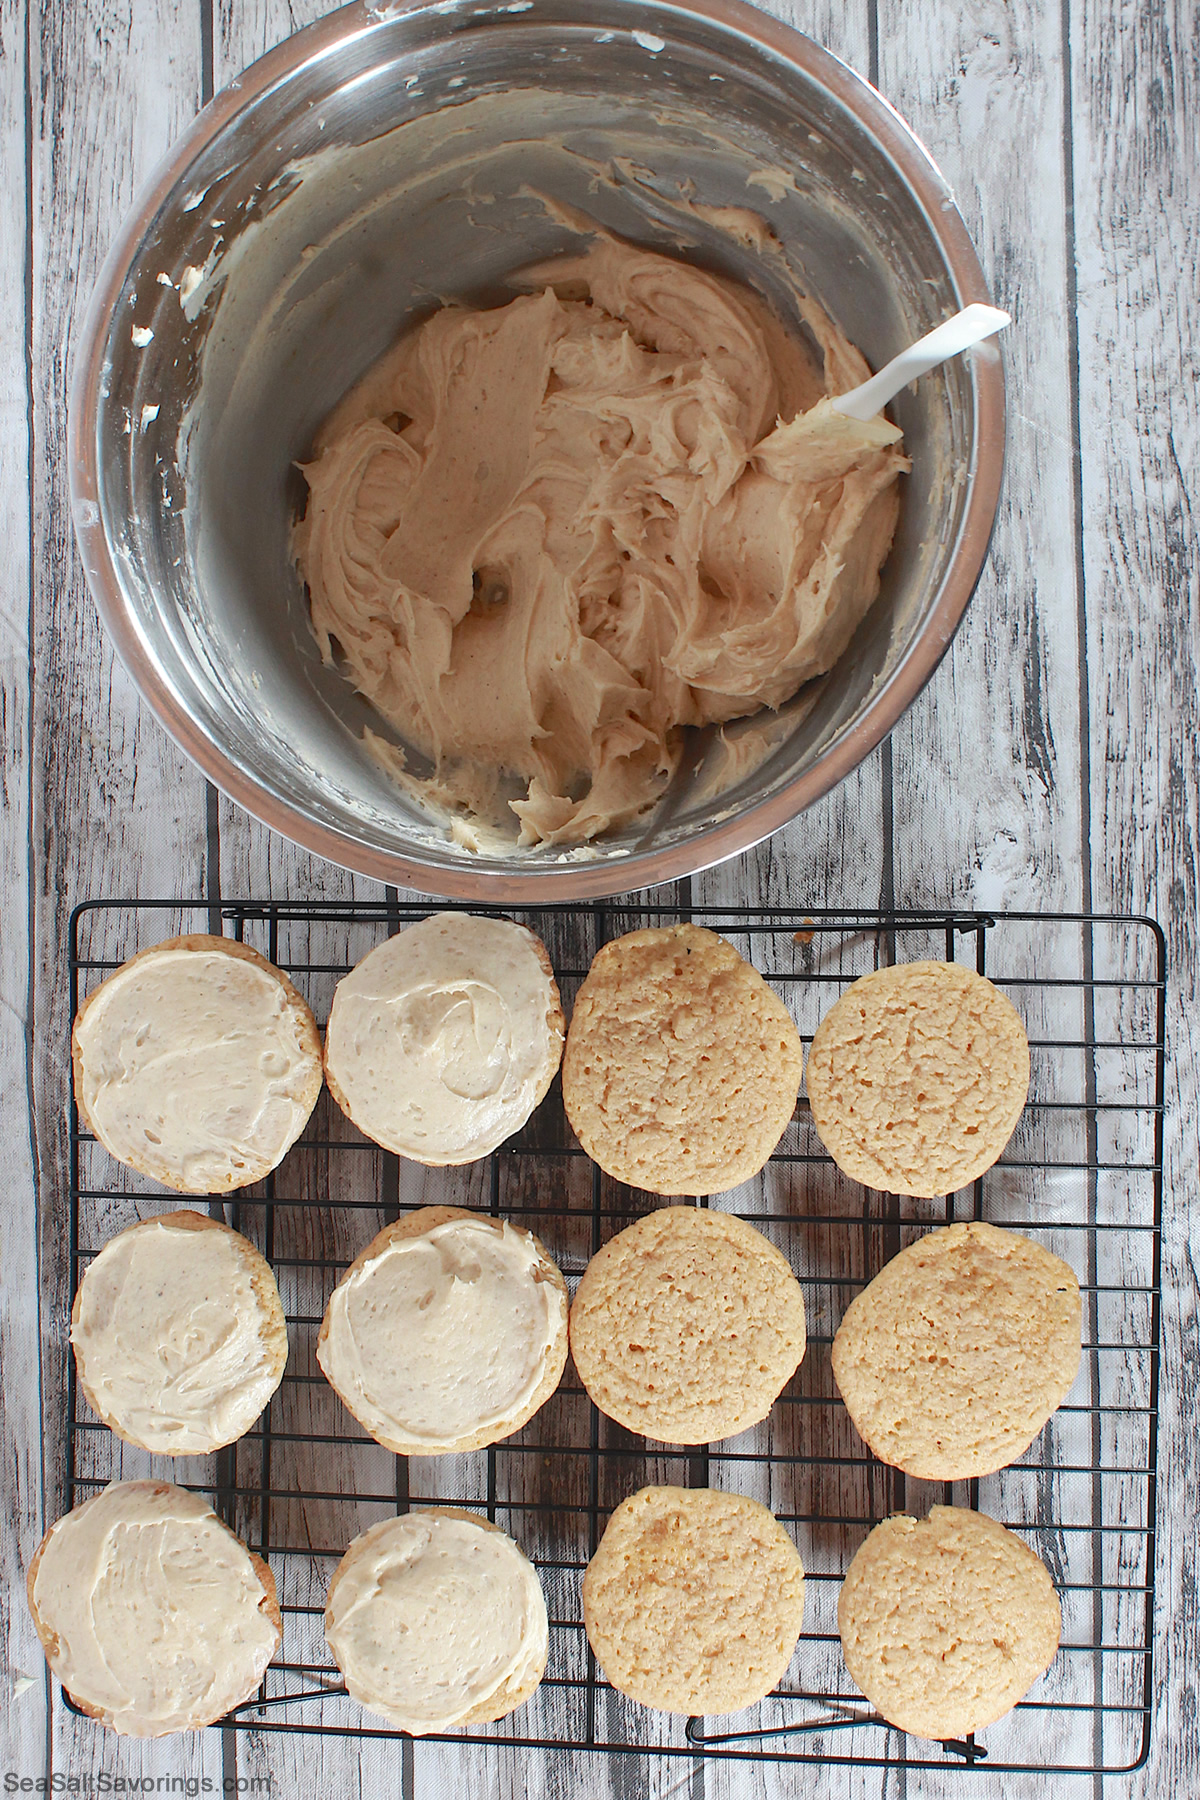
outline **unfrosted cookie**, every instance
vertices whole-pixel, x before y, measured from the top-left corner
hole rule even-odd
[[[1021,1456],[1064,1399],[1077,1373],[1081,1351],[1081,1306],[1078,1279],[1069,1265],[1029,1239],[987,1224],[970,1222],[932,1231],[901,1251],[850,1304],[834,1339],[831,1358],[835,1380],[858,1431],[877,1457],[915,1477],[953,1481],[993,1473]]]
[[[880,1714],[897,1728],[927,1739],[959,1738],[996,1722],[1018,1702],[1054,1659],[1062,1626],[1059,1603],[1046,1565],[1017,1537],[986,1516],[964,1509],[935,1506],[923,1522],[902,1514],[878,1524],[853,1558],[839,1597],[838,1622],[848,1672]]]
[[[693,1207],[665,1207],[645,1216],[610,1240],[591,1260],[578,1287],[570,1315],[571,1350],[578,1373],[597,1408],[617,1422],[648,1437],[679,1444],[707,1443],[739,1433],[764,1418],[805,1354],[805,1314],[801,1289],[786,1258],[758,1231],[735,1216]]]
[[[1030,1077],[1029,1041],[1015,1008],[987,979],[954,963],[920,962],[881,969],[855,982],[823,1018],[814,1036],[806,1072],[807,1095],[818,1135],[842,1172],[872,1188],[911,1196],[936,1197],[966,1187],[996,1161],[1010,1138],[1025,1103]]]
[[[691,1716],[731,1713],[758,1701],[771,1691],[788,1668],[803,1621],[804,1575],[800,1557],[787,1532],[764,1506],[746,1497],[710,1490],[668,1486],[643,1488],[616,1508],[583,1578],[583,1609],[588,1639],[607,1679],[622,1693],[650,1707]]]
[[[447,912],[418,921],[371,950],[337,986],[325,1038],[325,1072],[330,1091],[341,1109],[366,1135],[390,1151],[431,1166],[463,1164],[486,1156],[520,1128],[548,1092],[563,1054],[563,1013],[546,947],[530,930],[510,920]]]
[[[786,1006],[733,946],[712,931],[684,924],[636,931],[607,944],[597,954],[576,999],[563,1062],[563,1099],[568,1118],[585,1151],[609,1174],[633,1186],[664,1195],[700,1195],[727,1190],[757,1174],[775,1147],[794,1112],[802,1068],[802,1043]]]
[[[281,1638],[281,1617],[271,1570],[218,1519],[203,1497],[164,1483],[146,1480],[114,1483],[56,1522],[46,1534],[28,1570],[27,1589],[30,1610],[51,1669],[80,1709],[121,1734],[150,1738],[210,1724],[253,1695]]]
[[[140,1221],[114,1236],[86,1268],[73,1305],[70,1336],[81,1388],[96,1413],[123,1439],[148,1450],[171,1455],[207,1453],[239,1439],[260,1415],[281,1382],[288,1355],[286,1320],[272,1270],[249,1240],[218,1222],[188,1210]]]
[[[169,1187],[188,1194],[221,1194],[259,1181],[278,1165],[310,1117],[321,1087],[321,1045],[311,1010],[285,975],[247,945],[221,936],[195,934],[166,941],[137,955],[104,980],[81,1004],[71,1033],[74,1088],[81,1119],[114,1157]]]
[[[315,1351],[320,1367],[346,1405],[377,1441],[401,1455],[463,1453],[509,1437],[541,1407],[559,1384],[567,1354],[567,1290],[562,1274],[534,1234],[501,1220],[455,1206],[421,1207],[381,1231],[352,1264],[330,1296]]]
[[[385,1520],[353,1540],[332,1577],[325,1609],[325,1640],[354,1700],[414,1736],[500,1719],[528,1699],[541,1681],[548,1655],[548,1616],[536,1570],[512,1539],[482,1516],[460,1508],[432,1507]]]

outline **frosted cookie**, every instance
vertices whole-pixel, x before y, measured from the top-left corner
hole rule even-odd
[[[919,1738],[959,1738],[994,1723],[1012,1708],[1053,1661],[1059,1642],[1062,1614],[1046,1565],[1016,1536],[986,1516],[964,1509],[935,1506],[923,1522],[903,1514],[889,1518],[874,1528],[853,1559],[839,1597],[838,1620],[847,1670],[872,1704],[892,1725]]]
[[[858,1431],[877,1457],[917,1478],[953,1481],[992,1473],[1020,1457],[1065,1398],[1077,1373],[1081,1351],[1081,1305],[1078,1279],[1069,1265],[1027,1238],[986,1224],[970,1222],[932,1231],[901,1251],[850,1304],[835,1337],[831,1354],[834,1378]]]
[[[28,1604],[51,1670],[79,1708],[119,1733],[148,1738],[209,1725],[252,1696],[281,1638],[281,1618],[271,1569],[223,1525],[202,1497],[158,1481],[114,1483],[59,1520],[48,1530],[28,1570]]]
[[[613,1513],[583,1579],[583,1605],[587,1637],[607,1679],[621,1692],[649,1707],[690,1715],[732,1713],[765,1697],[783,1676],[796,1646],[803,1619],[804,1575],[800,1558],[787,1532],[764,1506],[747,1498],[710,1489],[647,1486],[623,1502]]]
[[[201,934],[172,939],[140,953],[111,974],[81,1005],[71,1034],[74,1089],[81,1120],[115,1158],[171,1188],[188,1194],[220,1194],[255,1183],[278,1165],[307,1122],[322,1086],[320,1041],[311,1011],[289,980],[254,950],[232,939]]]
[[[881,969],[855,982],[826,1014],[814,1034],[805,1080],[813,1121],[822,1142],[844,1174],[873,1188],[911,1196],[936,1197],[966,1187],[996,1161],[1010,1138],[1026,1101],[1030,1074],[1028,1039],[1015,1008],[987,979],[955,963],[919,962]]]
[[[692,1207],[664,1207],[646,1216],[616,1235],[591,1259],[578,1288],[570,1313],[570,1345],[576,1368],[593,1402],[607,1416],[642,1435],[670,1443],[701,1444],[732,1436],[763,1419],[803,1357],[806,1339],[803,1294],[787,1260],[752,1226],[733,1216]]]
[[[519,923],[461,913],[444,913],[414,923],[370,952],[337,986],[325,1040],[325,1078],[338,1105],[363,1133],[388,1150],[428,1165],[463,1164],[486,1156],[519,1129],[547,1093],[560,1064],[564,1017],[548,954],[539,939]]]
[[[548,1656],[548,1617],[537,1571],[510,1537],[483,1517],[469,1511],[437,1506],[383,1521],[352,1541],[332,1577],[325,1609],[325,1639],[352,1698],[413,1736],[500,1719],[530,1698],[542,1679]]]
[[[477,1449],[511,1435],[541,1407],[559,1384],[568,1351],[567,1292],[562,1275],[536,1236],[502,1221],[457,1207],[438,1206],[419,1209],[380,1232],[348,1269],[330,1297],[318,1337],[317,1362],[345,1404],[376,1440],[398,1454],[431,1455]]]
[[[684,924],[636,931],[605,945],[597,954],[576,999],[563,1062],[563,1096],[568,1118],[584,1150],[609,1174],[633,1186],[664,1195],[699,1195],[728,1190],[761,1170],[794,1112],[802,1067],[802,1043],[786,1006],[733,946],[712,931]]]
[[[86,1268],[73,1304],[70,1335],[80,1386],[97,1415],[124,1440],[148,1450],[171,1455],[206,1453],[238,1440],[261,1414],[281,1382],[289,1350],[285,1317],[271,1268],[245,1238],[218,1222],[187,1210],[141,1221],[114,1236]]]

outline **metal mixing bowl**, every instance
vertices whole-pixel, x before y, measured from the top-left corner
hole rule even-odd
[[[406,324],[449,295],[484,302],[506,298],[505,275],[577,241],[533,190],[584,211],[627,237],[685,253],[757,285],[788,311],[778,260],[736,241],[707,208],[749,207],[769,221],[792,273],[876,366],[958,307],[988,294],[947,184],[898,116],[864,81],[807,39],[737,0],[673,6],[660,0],[449,0],[409,6],[348,5],[267,54],[207,107],[171,153],[112,250],[79,342],[69,424],[75,529],[91,586],[122,660],[164,727],[215,783],[261,819],[311,849],[378,879],[465,899],[551,900],[611,894],[690,873],[745,849],[800,812],[856,766],[902,716],[943,655],[979,576],[997,501],[1003,450],[1003,370],[989,345],[925,378],[894,405],[913,464],[880,598],[832,676],[787,708],[764,761],[720,789],[721,742],[703,738],[655,816],[572,854],[539,849],[474,856],[396,789],[362,745],[363,726],[381,722],[317,652],[289,539],[304,487],[296,469],[324,415]]]

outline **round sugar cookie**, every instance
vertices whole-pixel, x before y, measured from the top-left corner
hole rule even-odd
[[[822,1142],[844,1174],[875,1189],[916,1197],[942,1196],[966,1186],[997,1161],[1012,1134],[1026,1100],[1030,1076],[1029,1041],[1015,1008],[987,979],[956,963],[920,962],[880,969],[852,984],[820,1022],[812,1042],[805,1080],[814,1124]]]
[[[139,1221],[111,1238],[86,1268],[73,1304],[70,1335],[80,1386],[97,1415],[126,1442],[166,1455],[206,1454],[241,1438],[263,1411],[282,1380],[288,1353],[286,1319],[270,1266],[246,1238],[217,1221],[189,1210]]]
[[[707,1443],[734,1435],[763,1419],[804,1356],[806,1338],[803,1296],[787,1259],[759,1232],[736,1216],[694,1207],[664,1207],[635,1222],[609,1241],[591,1260],[579,1284],[570,1314],[570,1344],[576,1368],[594,1404],[611,1419],[647,1437],[678,1444]]]
[[[353,1699],[413,1736],[499,1719],[525,1702],[541,1683],[548,1657],[548,1615],[537,1571],[512,1539],[484,1517],[465,1509],[433,1506],[385,1520],[353,1540],[332,1576],[325,1609],[325,1640]]]
[[[563,1099],[568,1118],[584,1150],[610,1175],[637,1188],[664,1195],[701,1195],[728,1190],[758,1173],[776,1146],[795,1109],[803,1061],[801,1040],[787,1008],[755,969],[721,936],[692,924],[638,930],[601,947],[576,998],[563,1061]]]
[[[879,1459],[921,1479],[954,1481],[993,1473],[1016,1460],[1028,1447],[1066,1397],[1078,1370],[1081,1352],[1081,1305],[1078,1279],[1069,1265],[1026,1237],[982,1223],[966,1223],[930,1231],[896,1255],[850,1305],[833,1340],[832,1367],[837,1386],[860,1435]]]
[[[136,955],[106,978],[81,1004],[71,1033],[75,1098],[82,1121],[115,1158],[175,1190],[190,1194],[221,1194],[250,1185],[275,1169],[306,1124],[322,1087],[321,1044],[311,1010],[286,976],[250,947],[230,938],[196,933],[163,942]]]
[[[201,1496],[162,1482],[145,1480],[113,1483],[56,1522],[45,1535],[27,1573],[29,1607],[51,1670],[80,1709],[120,1734],[148,1738],[210,1725],[253,1695],[281,1639],[281,1616],[271,1569],[230,1531]]]
[[[996,1722],[1017,1703],[1054,1660],[1059,1641],[1062,1614],[1046,1565],[1016,1536],[986,1516],[966,1509],[935,1506],[923,1521],[899,1514],[876,1525],[852,1561],[839,1597],[838,1620],[847,1670],[877,1711],[896,1728],[925,1739],[959,1738]]]
[[[568,1348],[568,1299],[563,1276],[536,1235],[500,1219],[451,1205],[419,1208],[383,1229],[354,1261],[331,1295],[318,1336],[317,1363],[346,1406],[377,1441],[400,1455],[435,1455],[467,1452],[509,1437],[534,1415],[559,1385]]]
[[[777,1685],[790,1663],[803,1621],[804,1575],[800,1557],[788,1534],[766,1507],[751,1499],[707,1488],[645,1487],[616,1507],[582,1582],[586,1636],[607,1679],[623,1694],[650,1707],[691,1716],[729,1714],[759,1701]]]
[[[563,1012],[548,953],[534,933],[512,920],[443,912],[410,925],[369,952],[337,985],[325,1037],[325,1077],[338,1106],[366,1135],[390,1151],[429,1166],[459,1165],[486,1157],[524,1124],[550,1088],[563,1054]]]

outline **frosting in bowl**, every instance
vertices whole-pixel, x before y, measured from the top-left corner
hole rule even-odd
[[[352,1412],[377,1440],[405,1454],[433,1454],[498,1441],[525,1421],[558,1382],[566,1356],[567,1297],[562,1277],[533,1234],[459,1209],[427,1208],[381,1233],[346,1273],[330,1298],[317,1349],[318,1364]]]
[[[330,1090],[345,1112],[367,1135],[388,1149],[430,1165],[467,1163],[488,1154],[523,1125],[549,1088],[562,1056],[563,1028],[558,992],[545,951],[531,932],[512,922],[450,912],[419,921],[375,948],[337,986],[326,1035],[325,1061]]]
[[[548,1627],[546,1608],[536,1571],[517,1545],[504,1533],[472,1513],[439,1509],[408,1514],[381,1522],[352,1543],[331,1581],[325,1616],[326,1639],[352,1697],[413,1735],[443,1730],[471,1720],[500,1717],[529,1694],[539,1681],[547,1659]]]
[[[281,1380],[287,1356],[286,1324],[271,1270],[245,1238],[193,1213],[142,1221],[112,1238],[84,1272],[74,1307],[70,1334],[81,1382],[93,1407],[120,1435],[149,1450],[173,1455],[206,1453],[241,1438],[264,1409]]]
[[[274,1585],[201,1497],[161,1482],[138,1481],[113,1484],[58,1521],[45,1538],[30,1577],[30,1600],[53,1672],[76,1701],[119,1732],[147,1738],[196,1727],[218,1718],[253,1693],[280,1639]]]
[[[311,493],[295,542],[320,649],[432,765],[431,774],[409,770],[404,754],[376,739],[377,752],[416,794],[495,822],[509,804],[524,843],[578,843],[637,818],[661,795],[681,753],[681,727],[727,721],[782,703],[837,661],[874,597],[897,519],[900,431],[881,416],[863,424],[834,413],[827,398],[869,374],[863,358],[811,302],[803,310],[822,352],[823,374],[757,295],[729,279],[598,233],[589,252],[542,265],[520,278],[535,291],[488,311],[447,305],[404,336],[325,421],[304,472]]]

